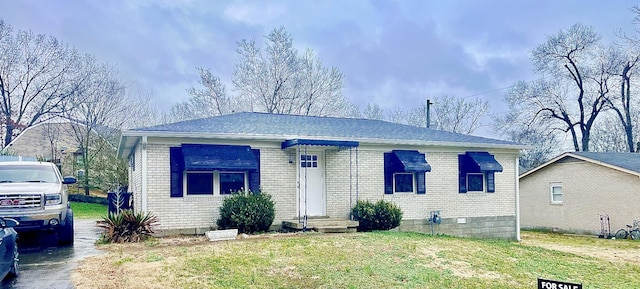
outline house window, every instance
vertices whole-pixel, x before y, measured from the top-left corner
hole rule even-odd
[[[551,183],[550,186],[550,191],[551,203],[554,204],[562,204],[563,200],[563,193],[562,184],[560,183]]]
[[[187,172],[186,177],[187,195],[200,195],[213,194],[214,176],[212,172]]]
[[[414,193],[415,174],[413,173],[394,173],[393,177],[394,185],[394,193]]]
[[[425,155],[415,150],[395,150],[384,154],[384,194],[406,193],[426,194],[426,173],[432,169],[425,159]]]
[[[169,152],[170,174],[170,197],[179,198],[189,195],[221,195],[230,194],[240,190],[260,191],[260,151],[246,146],[199,144],[183,144],[178,147],[170,147]]]
[[[300,166],[304,168],[317,168],[318,164],[318,156],[316,155],[301,155],[301,159]]]
[[[245,182],[245,173],[232,173],[223,172],[219,173],[220,185],[220,194],[230,194],[234,192],[241,191],[246,187]]]
[[[476,192],[483,192],[492,193],[496,191],[495,182],[495,172],[502,172],[503,168],[495,159],[494,156],[486,152],[465,152],[467,153],[458,155],[459,161],[459,193]]]
[[[186,195],[227,195],[239,191],[243,191],[247,186],[247,180],[246,173],[242,172],[220,172],[216,171],[210,172],[202,172],[186,171]]]
[[[484,190],[484,181],[483,183],[484,175],[481,173],[470,173],[468,174],[467,175],[467,190],[471,192],[476,191],[483,192]]]

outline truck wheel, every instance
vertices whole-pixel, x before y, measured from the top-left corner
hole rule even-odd
[[[74,237],[73,214],[72,210],[68,209],[65,220],[65,225],[59,228],[58,233],[58,245],[66,246],[69,245],[73,245],[74,241]]]

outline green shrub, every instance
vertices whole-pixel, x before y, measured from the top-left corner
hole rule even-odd
[[[159,218],[149,212],[145,213],[141,212],[135,213],[130,210],[123,210],[117,214],[109,214],[97,222],[97,226],[103,229],[103,233],[101,237],[100,243],[115,243],[138,242],[145,240],[154,233],[153,229],[159,222]]]
[[[275,217],[275,210],[273,202],[270,195],[259,192],[250,192],[246,193],[238,192],[225,199],[220,209],[220,216],[216,223],[219,229],[237,228],[240,233],[251,233],[268,231]]]
[[[376,204],[369,201],[358,201],[356,205],[352,208],[351,213],[355,220],[359,222],[358,231],[388,230],[399,226],[402,219],[402,211],[394,204],[380,199]]]

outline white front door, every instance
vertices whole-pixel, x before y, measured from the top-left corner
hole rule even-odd
[[[325,197],[324,176],[324,160],[322,152],[308,152],[300,154],[298,165],[299,179],[300,188],[299,189],[299,207],[301,215],[314,216],[325,216],[325,207],[326,201]]]

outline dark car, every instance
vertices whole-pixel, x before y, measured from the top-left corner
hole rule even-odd
[[[11,218],[0,218],[0,279],[7,277],[12,278],[17,277],[19,273],[19,258],[17,240],[17,232],[12,228],[18,225],[18,221]]]

